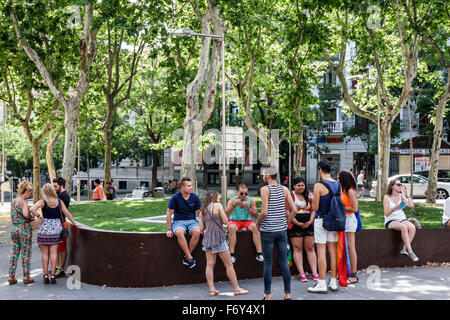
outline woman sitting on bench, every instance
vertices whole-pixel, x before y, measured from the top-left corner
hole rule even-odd
[[[396,230],[401,232],[401,236],[404,243],[403,248],[400,252],[400,254],[407,255],[415,262],[419,260],[412,250],[411,245],[416,232],[416,228],[412,223],[408,221],[403,210],[406,206],[413,208],[414,204],[411,198],[408,197],[406,187],[401,184],[400,180],[393,180],[388,184],[388,189],[383,201],[384,208],[385,228]]]

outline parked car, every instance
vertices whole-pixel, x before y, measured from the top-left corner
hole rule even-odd
[[[446,169],[438,169],[438,181],[443,182],[450,182],[450,170]],[[422,171],[417,171],[413,173],[416,174],[417,174],[422,176],[426,178],[428,178],[429,172],[429,170],[426,170]]]
[[[428,185],[428,180],[427,178],[417,174],[413,174],[413,185],[414,183],[413,192],[413,197],[425,197],[425,193]],[[437,190],[436,199],[445,199],[449,197],[450,191],[450,182],[442,182],[438,181],[437,186]],[[408,194],[410,193],[411,183],[411,174],[403,174],[401,175],[396,175],[388,178],[388,182],[392,181],[393,179],[400,180],[402,184],[406,187]],[[370,192],[370,197],[375,198],[376,196],[376,188],[377,182],[373,180]]]

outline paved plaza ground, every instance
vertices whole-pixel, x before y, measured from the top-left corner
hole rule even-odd
[[[215,301],[261,300],[263,296],[263,279],[239,279],[239,285],[251,291],[248,295],[234,296],[230,282],[217,282],[216,289],[222,293],[215,297],[210,297],[206,283],[189,285],[149,288],[113,288],[102,286],[89,285],[82,283],[80,289],[68,289],[67,282],[72,283],[69,278],[63,279],[58,279],[56,285],[44,285],[42,279],[42,271],[40,250],[36,243],[36,234],[34,235],[31,274],[36,283],[26,286],[22,283],[21,263],[18,267],[17,277],[19,281],[17,285],[11,286],[7,283],[9,253],[11,242],[9,238],[9,222],[0,222],[0,300],[143,300],[194,300],[198,302]],[[371,275],[364,270],[358,272],[359,282],[355,285],[350,285],[346,288],[341,287],[337,293],[319,294],[309,294],[306,289],[314,284],[312,280],[303,283],[292,277],[291,286],[293,300],[409,300],[413,299],[426,300],[450,300],[450,262],[438,266],[426,265],[426,261],[424,261],[425,266],[420,267],[381,269],[378,282],[376,275]],[[278,300],[283,299],[283,282],[281,277],[274,277],[272,285],[272,298]],[[205,266],[197,265],[198,271],[203,273]]]

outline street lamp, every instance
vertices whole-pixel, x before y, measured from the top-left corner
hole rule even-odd
[[[379,131],[381,126],[380,125],[380,101],[379,88],[378,77],[364,77],[360,75],[354,75],[347,78],[350,80],[359,80],[366,79],[377,83],[377,148],[379,155],[380,153],[380,146]],[[376,199],[380,199],[381,197],[381,190],[380,183],[381,169],[380,171],[377,167],[377,178]],[[380,160],[378,156],[378,164]]]
[[[208,37],[212,38],[221,39],[222,43],[222,172],[221,185],[222,203],[224,208],[226,207],[227,195],[227,187],[226,164],[226,113],[225,90],[225,39],[224,35],[206,34],[198,33],[189,28],[181,28],[170,32],[170,36],[182,36],[180,37],[195,36]]]

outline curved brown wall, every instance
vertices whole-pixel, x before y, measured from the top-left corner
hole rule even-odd
[[[201,239],[193,253],[198,265],[192,269],[182,264],[183,254],[175,238],[169,239],[162,233],[149,233],[117,232],[89,229],[81,227],[75,228],[71,227],[71,234],[68,247],[68,265],[79,265],[81,272],[81,282],[97,285],[106,285],[110,287],[150,287],[202,283],[206,283],[205,272],[206,260],[205,255],[201,248]],[[356,238],[356,242],[358,257],[358,269],[365,268],[370,265],[376,265],[380,267],[398,267],[414,265],[409,258],[399,254],[402,245],[400,233],[391,230],[375,229],[358,232]],[[447,245],[450,241],[450,230],[444,229],[420,229],[417,233],[413,243],[414,251],[420,259],[416,265],[421,265],[427,262],[439,262],[450,261],[450,250]],[[263,263],[255,260],[255,251],[250,232],[238,232],[237,237],[236,257],[237,261],[234,265],[238,279],[261,278],[263,273]],[[225,269],[221,261],[217,258],[215,273],[215,281],[227,281]],[[273,276],[281,275],[275,252],[274,252]],[[295,266],[291,268],[293,274],[297,273]],[[306,259],[304,257],[304,264],[308,270]]]

